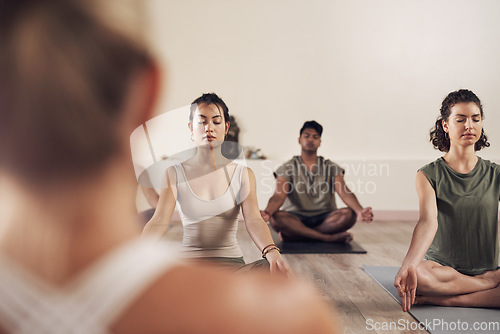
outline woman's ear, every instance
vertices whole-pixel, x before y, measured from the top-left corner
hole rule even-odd
[[[447,121],[443,119],[442,122],[442,126],[445,132],[448,133],[449,131],[448,123]]]
[[[227,121],[225,123],[225,134],[226,136],[230,127],[230,123],[231,122]]]
[[[192,122],[188,122],[188,124],[187,124],[189,129],[191,132],[192,134],[193,132],[193,123]]]

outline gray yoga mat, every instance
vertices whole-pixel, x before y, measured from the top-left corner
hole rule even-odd
[[[282,254],[337,254],[348,253],[363,254],[368,252],[361,247],[356,242],[352,241],[349,243],[329,243],[317,241],[302,241],[298,242],[282,241],[278,233],[271,228],[270,228],[273,239],[277,246],[279,247]]]
[[[500,309],[495,309],[473,308],[447,307],[423,305],[414,305],[409,312],[417,321],[424,325],[428,324],[427,330],[432,334],[465,333],[500,333]],[[362,266],[366,273],[370,276],[378,283],[397,301],[401,303],[397,290],[393,285],[395,276],[400,267],[370,266]],[[485,330],[480,329],[476,330],[473,329],[475,325],[482,326]],[[488,326],[491,330],[487,330]]]

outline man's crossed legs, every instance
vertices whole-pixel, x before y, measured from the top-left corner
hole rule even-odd
[[[353,240],[353,233],[345,232],[355,224],[357,216],[350,208],[343,208],[311,217],[307,217],[299,214],[283,211],[278,211],[272,216],[270,221],[271,225],[281,236],[284,241],[291,241],[314,240],[329,242],[343,242],[347,243]]]

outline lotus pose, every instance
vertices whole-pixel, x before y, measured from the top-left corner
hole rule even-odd
[[[278,167],[275,173],[276,179],[276,189],[267,206],[261,213],[264,220],[269,221],[271,225],[285,241],[314,240],[328,242],[350,242],[353,238],[352,233],[346,231],[356,223],[358,217],[361,221],[370,222],[374,219],[371,207],[362,207],[354,193],[347,186],[344,179],[344,170],[334,162],[317,155],[317,151],[321,144],[321,136],[324,128],[315,121],[306,121],[300,131],[298,142],[301,147],[301,156],[295,156],[289,161]],[[337,208],[335,194],[338,194],[347,207],[343,208]]]
[[[497,268],[498,264],[498,207],[500,195],[500,166],[477,156],[476,151],[489,146],[483,127],[483,109],[479,98],[470,90],[459,90],[449,94],[442,103],[441,114],[430,134],[433,145],[441,151],[446,152],[444,156],[421,168],[417,173],[416,186],[419,198],[420,218],[415,228],[409,249],[394,282],[402,301],[403,310],[408,311],[414,302],[456,306],[487,307],[500,307],[500,272]]]
[[[230,125],[228,107],[216,94],[210,93],[195,99],[191,106],[188,126],[191,136],[197,147],[195,156],[182,163],[169,168],[164,176],[167,180],[161,192],[156,211],[144,229],[144,234],[152,233],[161,236],[166,232],[177,201],[179,204],[184,233],[183,238],[184,249],[189,257],[208,260],[239,269],[246,266],[236,238],[238,215],[241,207],[247,230],[265,259],[248,265],[252,267],[270,266],[271,272],[288,274],[289,270],[278,249],[274,244],[268,227],[261,217],[257,202],[255,177],[251,169],[225,157],[222,150],[222,146]]]

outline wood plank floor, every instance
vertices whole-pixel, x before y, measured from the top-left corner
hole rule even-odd
[[[284,256],[296,276],[300,276],[313,283],[330,304],[336,308],[344,329],[345,333],[428,333],[421,330],[398,330],[394,331],[370,330],[369,324],[393,322],[397,324],[403,322],[416,323],[412,317],[401,310],[401,306],[371,278],[362,269],[362,265],[374,265],[399,266],[405,256],[415,224],[414,222],[382,221],[376,221],[371,223],[358,223],[350,230],[358,244],[367,250],[367,254],[285,254]],[[251,240],[245,229],[244,223],[239,223],[238,238],[246,262],[251,262],[260,258],[260,252]],[[182,236],[182,225],[178,222],[174,222],[164,237],[171,243],[180,243]]]

